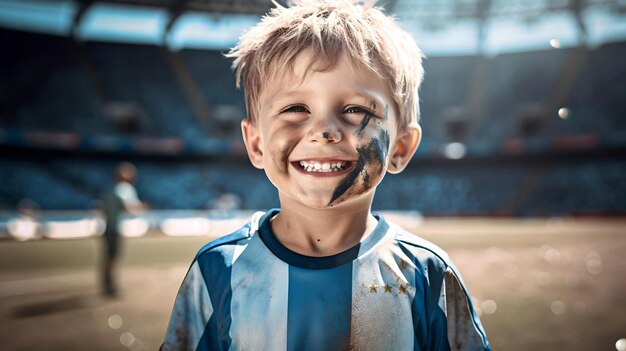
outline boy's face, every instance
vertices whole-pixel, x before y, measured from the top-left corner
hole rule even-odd
[[[305,77],[304,72],[315,57],[310,51],[305,51],[295,60],[294,75],[287,73],[268,81],[260,95],[257,122],[243,121],[242,128],[249,156],[255,167],[264,169],[269,179],[279,191],[282,207],[289,201],[294,201],[311,208],[334,208],[344,204],[359,203],[369,206],[373,198],[375,188],[388,170],[393,173],[399,172],[405,167],[419,143],[420,133],[419,126],[399,129],[401,121],[388,84],[374,73],[352,65],[344,54],[336,65],[325,71],[315,71],[315,64]]]

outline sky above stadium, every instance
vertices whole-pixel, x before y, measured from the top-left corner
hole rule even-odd
[[[187,48],[226,50],[234,45],[241,34],[256,23],[260,17],[251,15],[214,15],[205,13],[187,12],[181,16],[165,39],[163,35],[168,19],[168,12],[164,9],[96,3],[86,13],[78,29],[77,36],[78,40],[152,44],[160,45],[164,44],[175,50]],[[520,19],[505,17],[492,18],[488,21],[484,50],[492,54],[529,50],[576,46],[578,33],[575,21],[568,13],[556,13],[543,16],[528,24]],[[0,27],[64,36],[70,35],[73,18],[78,8],[73,1],[9,0],[0,0]],[[450,23],[437,30],[425,29],[420,21],[410,16],[397,16],[401,26],[412,33],[426,54],[430,56],[447,55],[464,55],[476,53],[478,44],[477,27],[473,21],[461,21]],[[626,40],[626,16],[620,16],[601,8],[588,8],[582,15],[588,29],[588,44],[593,47],[609,42]]]

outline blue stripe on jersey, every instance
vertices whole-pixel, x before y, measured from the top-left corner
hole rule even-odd
[[[289,267],[288,323],[287,344],[287,350],[348,350],[350,346],[350,333],[352,286],[352,264],[348,263],[332,269],[319,270],[305,269],[293,266]]]
[[[426,311],[433,311],[440,310],[438,305],[440,294],[435,292],[440,292],[443,281],[443,273],[445,270],[439,260],[435,258],[436,256],[429,255],[430,251],[424,250],[418,250],[414,247],[406,247],[404,244],[399,246],[407,256],[412,258],[414,266],[416,296],[420,296],[420,299],[414,299],[411,306],[413,322],[413,326],[415,331],[415,341],[414,350],[425,350],[432,346],[433,337],[440,339],[430,329],[442,326],[429,325],[433,316]],[[440,350],[446,350],[450,347],[446,345]]]
[[[432,311],[428,318],[430,324],[427,332],[428,340],[423,339],[419,342],[427,342],[433,347],[443,350],[450,350],[452,346],[449,342],[449,335],[432,334],[433,330],[455,329],[450,323],[460,323],[466,333],[464,341],[466,346],[482,350],[491,350],[483,328],[471,302],[471,298],[456,268],[445,252],[435,245],[419,237],[400,230],[396,236],[402,250],[412,257],[417,266],[422,267],[423,275],[428,282],[430,291],[425,291],[424,300],[428,310]],[[446,315],[441,305],[441,298],[445,298],[447,305],[454,304],[461,304],[464,316],[469,323],[461,322],[459,317],[453,317],[450,322]],[[448,290],[457,288],[461,292],[456,297],[448,296]],[[450,282],[458,286],[452,287],[446,282],[451,277]],[[414,304],[413,309],[418,311],[421,306]],[[420,270],[416,269],[416,280]],[[418,341],[420,335],[416,332],[416,337]],[[445,281],[445,290],[442,287]],[[469,330],[470,324],[473,328]],[[439,290],[439,295],[435,294]]]
[[[198,255],[197,261],[201,270],[205,282],[206,282],[209,295],[214,311],[206,325],[205,330],[196,349],[197,351],[220,350],[227,350],[231,343],[231,339],[229,335],[231,320],[230,306],[231,304],[232,292],[230,283],[231,279],[231,261],[236,245],[222,245],[219,250],[215,250],[205,251],[202,255]]]

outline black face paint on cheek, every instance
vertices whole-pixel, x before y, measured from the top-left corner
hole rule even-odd
[[[359,157],[356,164],[354,168],[340,183],[336,188],[333,193],[332,197],[329,203],[329,207],[330,206],[351,187],[361,171],[364,169],[366,161],[362,151],[363,147],[358,149]]]
[[[364,130],[369,123],[373,115],[368,112],[366,112],[357,130],[356,131],[357,136],[361,136],[363,134]]]
[[[323,138],[327,140],[329,137],[329,133],[327,132],[323,132],[322,134]]]
[[[366,112],[357,130],[356,131],[356,135],[358,136],[362,136],[363,132],[369,123],[372,117],[375,117],[370,112]],[[376,105],[374,101],[372,101],[370,105],[370,109],[375,110],[376,109]]]
[[[383,170],[389,147],[389,135],[387,131],[383,129],[377,138],[372,138],[369,144],[358,147],[357,150],[359,155],[357,163],[355,167],[340,183],[333,192],[333,195],[329,203],[330,207],[339,198],[347,192],[354,184],[360,174],[362,174],[363,186],[364,190],[369,187],[370,177],[368,170],[364,168],[368,164],[377,164]]]
[[[389,147],[389,133],[383,129],[379,134],[378,138],[372,138],[370,146],[373,150],[371,151],[370,160],[375,158],[380,166],[384,168],[385,159],[386,159]]]
[[[367,187],[369,183],[370,179],[370,177],[368,171],[365,169],[364,168],[362,178],[365,186]]]
[[[357,162],[354,168],[340,183],[336,188],[328,205],[333,207],[333,203],[346,193],[351,187],[355,186],[355,182],[360,174],[363,182],[363,191],[369,187],[370,179],[369,171],[365,168],[367,164],[378,164],[381,170],[383,169],[389,148],[389,135],[386,129],[382,129],[377,137],[371,138],[369,143],[358,147],[357,151],[359,155]],[[357,137],[362,137],[365,129],[374,115],[368,112],[366,112],[355,133]],[[371,110],[376,110],[376,105],[373,100],[370,105]],[[385,105],[384,113],[386,119],[388,112],[388,105]],[[377,125],[380,125],[380,121],[378,121]]]
[[[389,136],[387,131],[384,131],[386,135],[382,135],[382,132],[381,135],[381,139],[385,139],[384,141],[387,146],[386,147],[387,150],[385,150],[385,157],[387,156],[389,144]],[[388,120],[389,105],[385,105],[384,110],[384,118]],[[395,167],[397,166],[395,162],[396,161],[391,160],[391,164]],[[380,120],[379,123],[380,125]]]

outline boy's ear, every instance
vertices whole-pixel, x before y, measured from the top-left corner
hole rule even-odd
[[[416,124],[408,127],[399,133],[396,139],[394,147],[388,167],[388,172],[392,174],[397,174],[403,171],[408,164],[416,150],[421,140],[421,127]]]
[[[257,125],[248,118],[245,118],[241,123],[242,133],[244,142],[249,158],[251,162],[254,167],[259,169],[263,169],[263,152],[259,129],[258,129]]]

